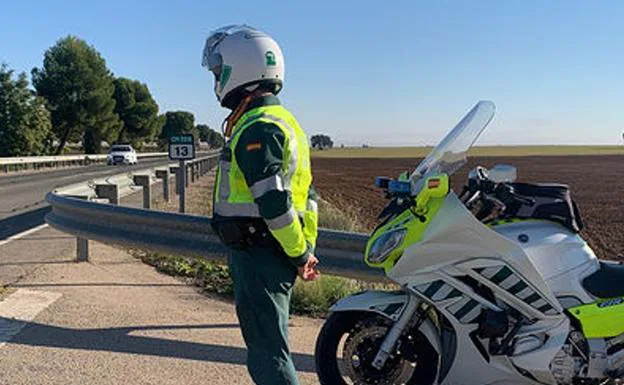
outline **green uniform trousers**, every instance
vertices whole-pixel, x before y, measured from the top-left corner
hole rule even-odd
[[[289,305],[293,286],[297,276],[297,270],[286,256],[264,247],[254,247],[244,250],[233,250],[229,260],[229,266],[234,285],[236,309],[242,332],[248,350],[247,361],[248,370],[254,382],[259,385],[295,385],[299,384],[291,357],[288,342]]]

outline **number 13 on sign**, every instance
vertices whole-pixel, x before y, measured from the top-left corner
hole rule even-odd
[[[194,149],[192,144],[171,144],[169,150],[169,157],[172,159],[194,159]]]

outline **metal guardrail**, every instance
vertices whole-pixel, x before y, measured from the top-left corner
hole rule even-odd
[[[108,178],[109,185],[118,187],[109,189],[97,188],[102,185],[96,181],[86,184],[69,186],[48,193],[46,199],[53,209],[46,217],[46,222],[55,228],[78,237],[78,260],[84,260],[88,254],[88,247],[85,240],[94,240],[104,243],[193,257],[201,257],[215,261],[225,261],[227,250],[221,243],[211,228],[211,219],[207,217],[149,210],[103,203],[93,199],[107,199],[111,202],[117,202],[120,195],[119,187],[125,183],[132,187],[137,177],[153,181],[157,174],[167,182],[170,174],[161,169],[149,169]],[[379,280],[383,278],[382,270],[372,269],[363,263],[362,258],[368,236],[362,234],[320,229],[316,253],[321,261],[320,269],[327,274],[366,280]],[[194,175],[193,180],[206,173],[216,165],[218,154],[212,154],[187,163],[187,171]],[[144,189],[150,189],[151,182],[144,181]],[[144,194],[144,198],[151,199],[151,194]]]
[[[0,169],[4,172],[14,171],[25,168],[32,168],[36,169],[46,167],[59,167],[78,165],[83,165],[93,163],[103,163],[107,161],[107,154],[80,154],[78,155],[50,156],[16,157],[8,157],[0,158]],[[169,153],[136,153],[139,159],[166,157]]]

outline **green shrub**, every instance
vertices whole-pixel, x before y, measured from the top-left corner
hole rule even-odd
[[[321,276],[318,280],[311,282],[307,282],[297,281],[294,288],[291,301],[291,312],[298,314],[302,314],[316,316],[324,315],[328,310],[330,306],[340,299],[357,292],[361,291],[361,286],[355,281],[333,276]]]

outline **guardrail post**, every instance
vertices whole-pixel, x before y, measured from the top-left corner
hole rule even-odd
[[[185,213],[185,189],[187,186],[188,179],[187,176],[187,172],[188,168],[184,160],[180,160],[180,164],[178,169],[178,173],[175,175],[179,175],[177,182],[178,187],[179,201],[179,213]]]
[[[87,262],[88,260],[89,254],[88,249],[89,251],[89,246],[88,239],[84,239],[79,237],[77,239],[77,262]]]
[[[189,173],[191,166],[192,168],[192,163],[191,165],[187,165],[183,167],[184,171],[184,187],[187,188],[189,187]]]
[[[170,171],[174,176],[175,174],[175,194],[179,194],[179,188],[180,186],[179,181],[180,177],[180,173],[178,172],[179,168],[178,166],[173,166],[175,167],[170,167]]]
[[[143,208],[150,209],[151,207],[151,175],[134,175],[133,178],[135,185],[142,186],[143,188]]]
[[[118,205],[120,201],[119,190],[118,186],[113,184],[97,184],[95,187],[95,191],[99,199],[100,198],[104,198],[109,200],[109,203],[113,204]]]
[[[196,167],[197,163],[192,163],[190,166],[191,170],[190,168],[191,179],[191,183],[195,183],[196,179]]]
[[[170,176],[169,170],[156,170],[156,176],[158,179],[162,179],[163,191],[163,199],[167,202],[169,202],[169,174]]]
[[[104,198],[108,199],[111,204],[119,204],[120,199],[119,196],[119,190],[117,185],[105,184],[97,184],[95,188],[95,192],[99,198]],[[83,262],[88,261],[89,255],[89,247],[88,240],[79,237],[77,240],[77,262]]]

